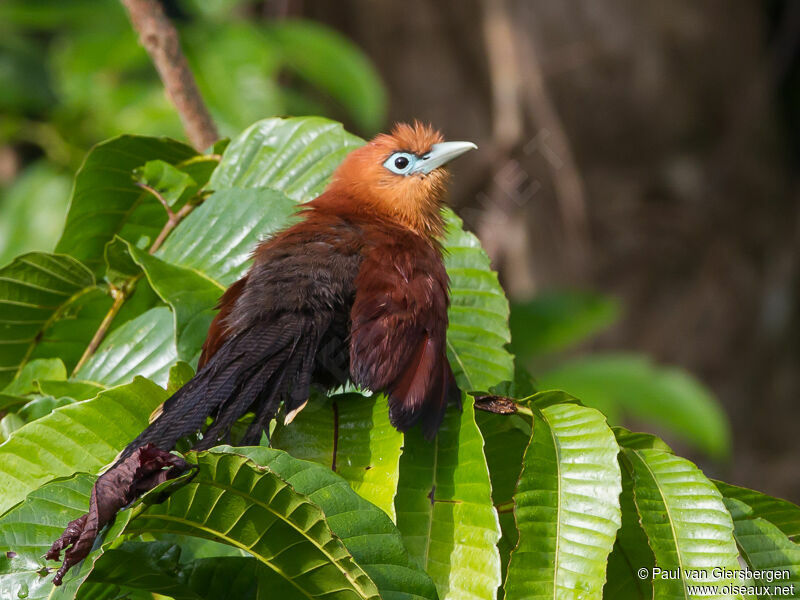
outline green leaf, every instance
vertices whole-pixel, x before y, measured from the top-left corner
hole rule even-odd
[[[331,29],[309,21],[280,21],[266,29],[267,36],[275,40],[278,53],[292,71],[315,87],[326,92],[340,105],[363,132],[373,134],[383,126],[386,112],[386,96],[379,75],[363,52],[345,37]]]
[[[618,302],[611,298],[592,292],[564,291],[554,291],[541,294],[526,302],[512,304],[510,323],[512,334],[511,350],[521,359],[560,351],[586,339],[597,332],[607,327],[617,320],[620,311]]]
[[[40,418],[50,413],[57,408],[76,402],[75,399],[67,397],[39,396],[30,401],[17,413],[24,423],[30,422]]]
[[[385,397],[381,395],[366,397],[357,394],[336,395],[332,399],[312,398],[289,426],[278,426],[272,437],[272,447],[287,450],[294,457],[312,461],[332,469],[344,478],[357,493],[386,512],[391,518],[395,519],[394,500],[397,489],[400,456],[404,437],[390,424]]]
[[[195,560],[182,568],[179,574],[180,581],[189,589],[208,600],[217,600],[221,598],[228,598],[260,600],[269,600],[275,597],[274,592],[282,588],[284,582],[282,576],[250,557],[232,557],[228,556]]]
[[[597,408],[607,414],[621,411],[626,415],[668,430],[672,436],[689,443],[714,458],[720,459],[729,456],[731,445],[730,430],[724,411],[711,393],[699,382],[681,369],[657,366],[644,356],[615,354],[584,357],[566,363],[536,377],[541,389],[562,389],[579,398],[587,405]]]
[[[476,419],[484,439],[484,449],[491,480],[493,503],[497,509],[502,536],[498,543],[502,570],[502,580],[505,582],[510,554],[518,540],[518,533],[513,514],[513,497],[521,473],[524,453],[530,439],[532,430],[530,422],[520,415],[500,415],[482,411],[476,411]],[[505,589],[501,588],[497,591],[499,600],[503,599]]]
[[[197,191],[198,185],[189,174],[162,160],[147,161],[143,166],[134,169],[133,174],[135,180],[140,184],[151,188],[162,197],[169,207],[173,207],[181,200],[186,200]]]
[[[106,591],[113,590],[117,596],[131,590],[143,590],[156,594],[166,595],[175,600],[198,600],[213,596],[202,595],[185,584],[180,562],[181,550],[179,546],[165,542],[125,542],[118,547],[108,550],[96,563],[87,581],[90,584],[81,588],[80,600],[93,600],[97,594],[92,587],[99,590],[100,584]],[[229,597],[247,598],[246,594]],[[249,561],[251,568],[256,565]]]
[[[618,497],[621,491],[621,475],[617,458],[619,447],[602,414],[593,409],[575,404],[564,393],[548,392],[532,397],[538,407],[534,412],[533,434],[525,454],[523,469],[515,495],[515,518],[519,532],[519,541],[511,555],[505,589],[507,599],[535,597],[550,598],[601,598],[606,572],[606,564],[621,523],[621,514]]]
[[[234,598],[238,600],[265,600],[273,597],[273,591],[281,586],[281,576],[251,557],[223,556],[193,560],[183,564],[179,562],[184,554],[180,546],[166,542],[125,542],[120,547],[109,550],[97,561],[86,584],[81,588],[80,600],[101,600],[103,594],[113,593],[113,598],[139,590],[155,594],[165,595],[175,600],[218,600],[222,598]]]
[[[192,148],[174,140],[128,135],[124,135],[98,144],[90,151],[77,175],[64,231],[56,247],[56,252],[68,254],[85,263],[98,277],[104,269],[104,247],[116,234],[137,245],[143,239],[153,242],[166,221],[166,211],[152,195],[137,186],[132,176],[133,170],[149,161],[162,160],[173,165],[197,155]]]
[[[40,485],[57,477],[68,476],[80,471],[95,472],[113,460],[119,451],[145,428],[151,412],[167,398],[164,390],[148,380],[139,377],[131,383],[101,392],[96,398],[62,407],[45,416],[18,429],[0,448],[0,515]]]
[[[52,543],[62,532],[66,523],[85,513],[89,504],[94,478],[85,474],[79,474],[65,479],[53,481],[32,492],[27,498],[0,518],[0,597],[5,598],[36,600],[41,599],[74,599],[78,589],[89,574],[95,562],[103,552],[119,535],[127,523],[130,511],[121,513],[107,531],[101,532],[95,547],[88,557],[66,575],[62,587],[53,587],[51,573],[58,563],[42,558]]]
[[[625,447],[623,451],[624,463],[634,477],[634,497],[640,520],[654,554],[657,567],[665,571],[678,571],[682,577],[678,579],[668,579],[657,576],[653,577],[654,598],[690,598],[687,586],[742,584],[740,580],[729,577],[717,577],[713,575],[713,568],[738,569],[737,550],[733,535],[733,523],[719,492],[694,464],[663,450],[646,448],[634,449]],[[695,593],[692,597],[702,598],[712,597]],[[686,577],[691,570],[692,576]]]
[[[400,533],[386,514],[381,510],[355,493],[344,479],[325,466],[295,458],[281,451],[263,447],[234,448],[228,447],[218,447],[211,452],[231,452],[244,455],[275,472],[298,492],[307,496],[313,502],[320,506],[333,533],[341,539],[356,561],[367,573],[377,585],[383,600],[393,600],[436,599],[436,590],[429,576],[411,563]]]
[[[37,383],[41,394],[52,396],[57,398],[62,397],[68,397],[78,401],[89,399],[94,397],[106,387],[95,382],[75,380],[65,381],[55,380],[42,380]]]
[[[211,189],[267,187],[281,191],[296,201],[307,201],[321,193],[333,171],[349,151],[363,144],[362,140],[346,132],[340,124],[320,117],[301,117],[285,119],[276,118],[260,121],[251,126],[230,144],[225,151],[219,166],[215,171],[210,182]]]
[[[62,381],[67,379],[67,372],[63,362],[57,358],[52,359],[34,359],[24,365],[15,378],[3,389],[3,393],[14,395],[27,395],[38,391],[41,380],[51,380]]]
[[[124,289],[125,285],[130,285],[130,281],[141,273],[141,268],[135,263],[130,254],[129,249],[128,242],[117,236],[115,236],[112,240],[107,243],[104,250],[105,272],[104,279],[117,288]]]
[[[129,252],[136,263],[141,266],[151,286],[162,299],[172,307],[174,318],[174,330],[178,357],[182,360],[196,363],[200,351],[215,313],[215,307],[225,288],[194,270],[168,263],[129,244]]]
[[[739,549],[750,570],[765,574],[753,578],[752,584],[760,587],[758,596],[763,598],[800,597],[800,545],[791,542],[778,527],[761,517],[757,517],[752,507],[738,499],[725,497],[724,502],[731,515],[734,525],[734,536]],[[743,581],[736,581],[740,586]]]
[[[57,321],[69,317],[72,311],[82,298],[96,289],[94,276],[86,267],[72,257],[42,253],[30,253],[19,257],[10,264],[0,269],[0,338],[3,342],[0,346],[0,385],[7,384],[29,360],[35,348]],[[59,354],[67,363],[69,353]],[[87,332],[87,343],[92,333]]]
[[[242,276],[251,263],[251,255],[257,243],[275,233],[289,224],[298,204],[280,192],[263,188],[248,189],[229,189],[216,192],[190,214],[175,230],[155,255],[162,260],[197,272],[219,285],[226,287]]]
[[[167,307],[157,307],[149,310],[138,317],[125,323],[108,335],[95,353],[76,374],[77,379],[94,382],[107,386],[112,386],[129,382],[137,375],[146,377],[164,386],[167,382],[169,369],[178,359],[173,330],[173,315]]]
[[[726,499],[733,499],[741,502],[749,507],[752,518],[762,518],[774,525],[794,542],[800,541],[800,507],[788,501],[770,496],[760,492],[718,481],[713,482]]]
[[[0,419],[0,443],[4,441],[15,431],[24,425],[25,421],[15,413],[9,413]]]
[[[341,541],[331,531],[320,508],[269,469],[258,467],[245,457],[229,454],[201,453],[196,456],[199,471],[196,477],[175,492],[162,504],[152,505],[129,523],[126,532],[132,534],[168,532],[177,533],[221,541],[244,550],[281,575],[273,590],[274,596],[315,598],[323,596],[334,597],[378,598],[378,590],[370,578],[356,563]]]
[[[633,432],[623,427],[616,426],[611,428],[620,446],[635,450],[642,449],[652,449],[661,450],[669,453],[673,453],[672,449],[662,440],[658,437],[652,434],[639,432]]]
[[[402,533],[412,559],[432,577],[442,600],[461,598],[494,598],[500,582],[500,558],[496,545],[500,536],[497,513],[492,503],[489,475],[483,451],[483,439],[475,420],[472,398],[466,396],[461,414],[455,408],[448,411],[440,431],[432,443],[424,440],[418,428],[406,432],[404,448],[400,463],[400,478],[395,502],[398,526]]]
[[[508,302],[495,272],[491,270],[490,261],[475,235],[464,230],[462,220],[448,209],[445,214],[447,225],[447,233],[444,240],[445,264],[450,280],[450,293],[449,326],[447,334],[448,355],[459,385],[466,390],[485,390],[504,381],[514,381],[513,356],[504,348],[511,339],[508,324],[509,309]]]

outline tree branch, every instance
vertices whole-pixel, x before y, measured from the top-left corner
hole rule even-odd
[[[121,308],[128,294],[126,290],[112,286],[110,289],[113,300],[112,305],[99,326],[90,342],[74,368],[72,374],[73,377],[95,352],[104,338],[109,329],[114,318]]]
[[[181,48],[177,31],[166,16],[159,0],[120,0],[128,11],[133,26],[139,36],[140,42],[149,54],[170,97],[178,112],[187,136],[194,147],[199,151],[205,150],[219,138],[216,127],[205,105]]]

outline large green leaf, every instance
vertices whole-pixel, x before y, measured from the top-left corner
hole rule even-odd
[[[95,353],[76,374],[78,379],[95,382],[108,386],[117,385],[128,382],[138,375],[151,379],[162,385],[166,384],[170,367],[178,360],[173,331],[173,315],[167,307],[158,307],[149,310],[138,317],[125,323],[108,335]]]
[[[213,174],[210,184],[212,189],[267,187],[282,191],[296,201],[307,201],[321,193],[333,171],[349,151],[363,144],[362,140],[346,132],[340,124],[320,117],[301,117],[286,119],[268,119],[255,123],[230,144],[225,151],[219,166]]]
[[[729,484],[719,481],[713,482],[726,499],[731,499],[739,501],[747,505],[751,511],[752,518],[762,518],[776,526],[785,535],[795,542],[800,541],[800,507],[788,501],[770,496],[757,491]]]
[[[215,312],[215,306],[225,287],[204,276],[200,272],[163,261],[129,244],[128,249],[133,259],[144,271],[151,286],[161,298],[171,306],[175,323],[174,329],[177,354],[182,361],[192,361],[197,359]]]
[[[657,568],[681,574],[679,578],[653,577],[654,598],[695,598],[718,597],[718,595],[696,591],[690,595],[688,586],[743,584],[739,579],[715,576],[714,568],[735,570],[739,567],[731,517],[724,504],[720,493],[695,465],[662,449],[642,447],[637,448],[623,447],[624,466],[632,473],[634,481],[634,497],[640,520],[654,554]]]
[[[391,517],[395,518],[394,499],[397,489],[400,456],[404,438],[389,422],[386,400],[380,395],[365,397],[357,394],[336,395],[330,399],[312,398],[290,425],[277,427],[271,441],[273,447],[285,450],[295,457],[316,462],[332,469],[344,478],[358,494],[382,509]]]
[[[40,381],[62,381],[66,380],[67,374],[66,368],[63,362],[57,358],[50,359],[35,359],[26,363],[19,372],[14,380],[12,381],[2,390],[4,394],[21,395],[27,395],[38,391],[40,387]]]
[[[761,587],[757,595],[764,598],[800,597],[800,546],[787,538],[779,528],[765,519],[756,516],[752,507],[737,499],[725,497],[724,502],[732,517],[734,525],[734,536],[741,555],[753,573],[759,573],[759,577],[753,577],[751,584]],[[743,581],[736,581],[740,586]]]
[[[56,247],[57,252],[68,254],[82,261],[98,275],[102,274],[104,267],[104,245],[116,235],[138,244],[143,237],[153,242],[167,219],[165,210],[152,195],[136,186],[132,175],[134,169],[152,160],[162,160],[173,165],[197,155],[192,148],[174,140],[124,135],[98,144],[90,151],[77,175],[64,231]]]
[[[10,381],[31,356],[36,346],[58,321],[74,317],[75,310],[87,296],[97,291],[94,276],[86,267],[72,257],[35,252],[18,257],[10,264],[0,269],[0,378],[0,386]],[[62,348],[64,362],[69,362],[73,355],[83,351],[79,344],[77,348]],[[85,337],[87,343],[93,331],[87,330]]]
[[[263,447],[234,448],[221,447],[211,451],[233,452],[244,455],[275,472],[298,492],[308,496],[310,500],[320,506],[333,533],[341,539],[356,561],[367,573],[377,585],[383,600],[409,600],[436,599],[436,590],[430,577],[411,563],[400,533],[385,513],[377,507],[362,498],[348,487],[348,483],[325,466],[295,458],[284,452]]]
[[[730,452],[730,430],[725,414],[713,395],[698,381],[681,369],[657,366],[645,357],[634,355],[595,355],[570,361],[548,372],[538,374],[537,379],[540,389],[563,389],[606,414],[612,422],[625,415],[669,430],[670,435],[689,443],[715,458],[725,458]]]
[[[188,200],[198,191],[199,185],[190,174],[162,160],[156,160],[145,163],[142,167],[134,169],[133,176],[138,183],[147,186],[160,196],[171,209],[175,210],[179,205],[183,205]],[[216,162],[212,163],[216,166]]]
[[[165,391],[146,379],[138,378],[131,383],[101,392],[96,398],[58,408],[49,414],[16,430],[8,440],[0,446],[0,515],[40,485],[56,477],[68,476],[80,471],[95,472],[113,460],[117,453],[147,426],[149,414],[166,399]]]
[[[63,383],[67,376],[66,368],[63,362],[57,359],[34,359],[27,362],[19,371],[14,379],[0,391],[0,411],[10,411],[17,410],[36,397],[37,393],[41,391],[42,382]],[[51,393],[43,391],[41,392],[46,395]]]
[[[212,597],[201,594],[185,584],[180,562],[181,550],[179,546],[166,542],[125,542],[117,547],[106,551],[95,564],[86,584],[80,590],[80,600],[94,600],[107,594],[117,597],[133,590],[144,590],[153,594],[167,595],[174,600],[198,600]],[[233,588],[229,591],[241,593],[235,598],[248,598],[240,589]],[[250,559],[251,574],[254,565]]]
[[[60,380],[38,380],[38,387],[42,394],[58,398],[65,397],[78,401],[90,399],[94,397],[106,387],[101,384],[87,381],[77,380],[64,381]]]
[[[356,561],[377,585],[382,598],[389,600],[436,600],[435,587],[428,576],[411,565],[400,534],[385,514],[353,492],[344,480],[323,466],[293,458],[282,451],[261,447],[217,447],[210,452],[246,456],[286,482],[296,491],[321,508],[332,533],[339,538]],[[193,560],[186,564],[179,564],[180,549],[169,542],[126,544],[120,548],[107,552],[91,574],[90,582],[119,586],[125,589],[139,589],[169,595],[178,599],[233,597],[240,598],[273,598],[274,590],[284,588],[287,583],[280,574],[251,557],[218,557]],[[223,477],[231,478],[226,472],[217,470],[216,481],[221,485]],[[234,485],[248,492],[239,478],[232,478]],[[259,525],[256,514],[249,514],[255,526]],[[277,536],[272,543],[279,544],[282,540]],[[223,579],[228,587],[219,587]],[[95,596],[81,595],[86,600]],[[135,521],[131,529],[139,527]]]
[[[489,259],[476,236],[464,230],[462,221],[451,210],[446,211],[447,233],[444,241],[445,263],[450,280],[450,293],[449,326],[447,334],[448,352],[450,362],[460,386],[467,390],[487,390],[498,383],[514,380],[513,356],[504,348],[510,340],[508,323],[509,309],[508,302],[495,274],[491,269]]]
[[[497,509],[502,534],[498,544],[500,554],[503,580],[505,581],[510,554],[519,539],[513,512],[513,497],[521,473],[524,453],[530,439],[532,430],[530,422],[520,415],[500,415],[477,410],[476,419],[484,439],[484,450],[489,470],[492,488],[492,499]],[[502,600],[505,590],[501,587],[498,591],[498,598]]]
[[[102,532],[95,547],[88,557],[65,576],[62,587],[57,588],[52,585],[52,571],[59,564],[42,558],[52,543],[61,534],[66,523],[85,513],[89,504],[94,478],[85,474],[79,474],[65,479],[53,481],[32,492],[27,498],[0,518],[0,600],[72,599],[102,553],[119,535],[127,523],[130,511],[120,514],[108,530]]]
[[[483,451],[483,439],[475,420],[472,398],[466,396],[462,413],[450,408],[436,438],[431,442],[424,440],[418,428],[405,433],[405,442],[400,464],[400,477],[395,504],[398,524],[413,560],[431,575],[442,599],[473,598],[494,599],[500,580],[500,558],[496,545],[500,536],[497,513],[492,503],[489,475]]]
[[[297,203],[280,192],[264,188],[247,189],[226,189],[215,192],[190,214],[175,230],[156,254],[158,258],[170,263],[193,270],[223,286],[228,286],[241,276],[249,265],[251,254],[258,242],[270,236],[290,223]]]
[[[602,414],[593,409],[575,404],[564,393],[550,392],[532,397],[537,406],[545,406],[534,410],[533,434],[525,454],[522,473],[514,498],[519,540],[511,555],[505,587],[506,598],[601,598],[605,579],[607,561],[621,523],[621,515],[618,498],[621,490],[621,475],[617,458],[619,447]]]
[[[378,598],[378,591],[372,580],[356,563],[340,539],[332,533],[320,508],[267,467],[259,467],[243,456],[215,453],[199,453],[197,457],[198,475],[161,504],[151,506],[129,523],[126,532],[134,534],[153,533],[177,533],[221,541],[246,551],[281,576],[274,581],[273,595],[291,598]]]
[[[110,593],[112,598],[125,597],[134,590],[147,591],[150,599],[154,593],[177,600],[217,600],[221,598],[234,598],[238,600],[259,600],[271,597],[273,579],[279,576],[252,557],[232,557],[228,556],[199,559],[181,563],[182,547],[168,542],[126,542],[119,547],[107,551],[96,563],[87,582],[80,590],[79,600],[100,600]]]

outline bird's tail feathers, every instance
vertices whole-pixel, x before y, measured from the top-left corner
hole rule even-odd
[[[313,316],[287,315],[230,337],[192,379],[165,402],[162,410],[145,430],[123,450],[117,459],[117,463],[129,456],[138,448],[149,443],[166,450],[172,449],[179,439],[202,429],[208,417],[215,418],[195,448],[204,449],[212,447],[228,434],[236,421],[249,410],[255,411],[255,418],[245,435],[245,440],[259,439],[261,433],[278,411],[281,401],[285,402],[287,412],[300,406],[307,398],[320,334],[319,324]]]

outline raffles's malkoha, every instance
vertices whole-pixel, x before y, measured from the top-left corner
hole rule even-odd
[[[219,312],[210,327],[195,377],[165,402],[159,415],[121,454],[114,466],[96,481],[88,514],[72,522],[47,555],[57,561],[61,550],[68,548],[54,582],[58,585],[67,569],[87,555],[100,528],[136,496],[186,469],[186,463],[168,452],[180,438],[201,429],[210,415],[213,419],[196,448],[206,449],[216,445],[248,410],[256,415],[241,443],[255,444],[283,403],[287,423],[305,406],[312,383],[327,389],[350,380],[363,387],[388,394],[390,422],[401,431],[419,423],[426,437],[434,437],[449,403],[461,400],[446,354],[448,283],[439,240],[443,232],[442,209],[448,176],[444,164],[477,146],[468,142],[444,142],[440,133],[419,123],[397,125],[390,135],[380,135],[347,156],[322,195],[302,206],[300,221],[256,247],[252,269],[225,292],[219,304]]]

